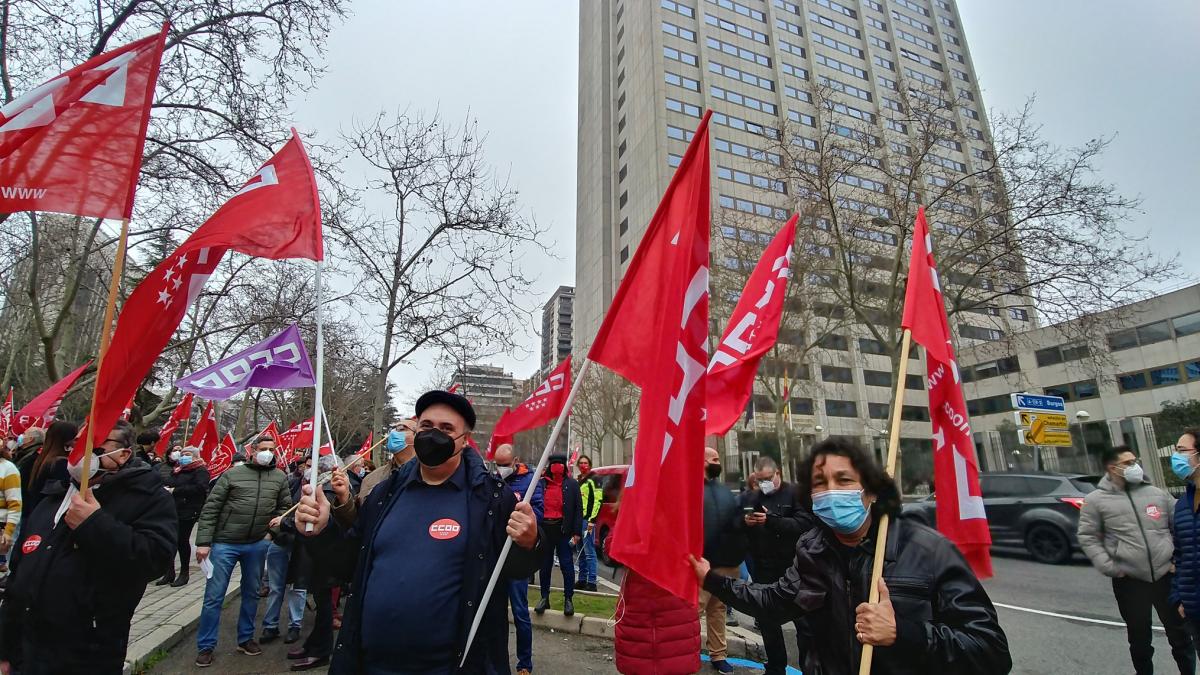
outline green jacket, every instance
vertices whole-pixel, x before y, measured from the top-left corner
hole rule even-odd
[[[218,478],[201,511],[196,538],[196,546],[209,546],[213,543],[246,544],[261,540],[267,533],[270,520],[288,510],[293,505],[286,475],[273,466],[265,467],[247,463],[231,467]]]
[[[601,505],[603,501],[603,494],[602,490],[594,479],[590,475],[579,480],[580,491],[582,503],[582,512],[584,520],[589,523],[594,522],[600,511]]]

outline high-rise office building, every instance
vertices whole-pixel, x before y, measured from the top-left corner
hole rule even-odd
[[[560,286],[543,307],[542,322],[542,338],[540,374],[545,376],[572,353],[574,288],[569,286]]]
[[[470,364],[455,370],[453,381],[459,387],[457,391],[471,401],[477,417],[474,436],[482,442],[486,442],[503,411],[512,404],[515,386],[514,376],[501,367],[482,364]]]
[[[943,278],[968,290],[958,298],[988,296],[951,320],[961,343],[991,340],[1036,326],[1035,314],[990,292],[1006,283],[990,276],[976,233],[985,220],[995,230],[1006,228],[1004,216],[986,216],[1003,198],[1003,179],[986,165],[995,159],[977,81],[954,0],[595,0],[580,3],[580,42],[575,351],[586,350],[705,108],[713,111],[710,127],[714,271],[752,267],[758,257],[744,245],[762,246],[795,210],[804,214],[802,230],[815,233],[794,259],[793,285],[815,288],[806,309],[838,323],[818,339],[808,328],[786,323],[780,340],[808,341],[802,363],[785,365],[791,399],[786,425],[803,446],[821,435],[848,435],[880,448],[884,444],[894,376],[889,351],[865,323],[898,323],[894,302],[885,318],[876,309],[822,301],[822,293],[839,283],[865,296],[885,297],[904,282],[890,261],[901,259],[912,210],[896,202],[931,204],[930,223],[939,242],[956,249],[938,248]],[[913,360],[901,425],[906,484],[931,479],[927,398],[923,389],[924,364]],[[738,290],[713,288],[714,334]],[[731,447],[776,419],[757,406]],[[1008,249],[992,268],[1020,277],[1023,269],[1019,251]],[[863,271],[839,279],[840,256]],[[858,242],[855,247],[822,245],[821,235]],[[804,261],[828,258],[829,275]],[[820,180],[838,186],[837,192],[812,189]],[[742,452],[742,468],[752,459]]]

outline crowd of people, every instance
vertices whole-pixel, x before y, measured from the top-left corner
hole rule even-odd
[[[263,644],[283,639],[292,671],[327,668],[330,673],[405,673],[512,672],[508,647],[510,609],[516,636],[516,673],[526,675],[534,669],[529,593],[536,576],[539,615],[549,609],[553,592],[561,592],[563,613],[571,616],[575,591],[596,591],[596,522],[606,495],[586,455],[572,466],[565,455],[553,454],[541,476],[507,444],[497,447],[491,467],[472,446],[475,412],[467,398],[433,390],[418,399],[414,416],[396,423],[382,444],[390,459],[377,468],[363,460],[346,466],[333,454],[281,464],[274,436],[262,436],[215,479],[197,448],[176,446],[162,459],[152,453],[159,438],[120,421],[94,450],[90,490],[80,492],[81,468],[67,463],[78,429],[67,421],[28,430],[0,446],[0,547],[4,594],[0,610],[0,673],[121,673],[132,617],[149,584],[187,587],[194,559],[203,573],[203,606],[198,627],[196,667],[219,662],[218,639],[223,604],[236,567],[241,570],[236,652],[260,656]],[[712,669],[730,673],[726,637],[730,606],[752,616],[763,637],[767,673],[785,673],[790,660],[782,626],[794,625],[799,664],[806,672],[857,673],[862,644],[875,645],[876,673],[1006,673],[1012,668],[1007,640],[988,595],[955,546],[935,531],[900,517],[897,486],[865,449],[843,438],[816,443],[789,484],[771,458],[760,458],[740,495],[724,482],[720,453],[704,449],[704,557],[690,560],[701,588],[700,607]],[[1111,578],[1136,673],[1152,673],[1151,610],[1157,610],[1181,673],[1193,673],[1200,613],[1199,429],[1180,436],[1171,468],[1189,486],[1180,500],[1147,483],[1135,454],[1124,446],[1105,452],[1105,475],[1080,512],[1079,542],[1100,572]],[[514,541],[501,569],[501,590],[491,595],[470,648],[467,635],[507,539]],[[880,517],[892,516],[877,602],[869,600]],[[306,607],[315,607],[307,636],[301,636]]]

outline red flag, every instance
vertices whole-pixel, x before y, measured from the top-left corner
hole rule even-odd
[[[333,449],[331,444],[327,442],[319,447],[318,457],[327,456],[333,454]]]
[[[451,386],[447,391],[450,393],[456,393],[460,387],[460,383],[455,383],[451,385]]]
[[[182,422],[190,416],[191,412],[194,394],[189,392],[184,395],[160,431],[160,438],[155,447],[155,454],[159,457],[165,457],[171,438]]]
[[[12,423],[12,434],[20,434],[30,427],[48,427],[54,420],[59,407],[71,387],[90,365],[90,360],[67,375],[33,399],[15,414]]]
[[[215,416],[214,404],[210,401],[206,406],[190,437],[187,441],[188,446],[199,448],[206,452],[210,452],[220,441],[220,436]]]
[[[129,401],[122,412],[120,420],[128,422],[131,418],[133,409],[135,405],[136,389],[135,393],[131,396]]]
[[[202,451],[201,456],[205,462],[211,478],[214,479],[223,473],[232,466],[232,462],[237,450],[235,441],[228,432],[222,440],[218,443],[214,440],[211,448]]]
[[[578,460],[578,459],[582,450],[577,446],[568,460],[568,466],[574,466]]]
[[[12,433],[13,417],[13,389],[11,386],[2,408],[0,406],[0,439],[6,438]]]
[[[0,212],[51,211],[91,217],[130,218],[151,106],[168,25],[164,24],[161,32],[97,56],[0,107]]]
[[[99,376],[92,414],[95,420],[94,441],[98,445],[120,415],[119,401],[128,399],[140,384],[182,320],[189,306],[199,295],[204,284],[229,248],[250,255],[269,258],[304,257],[319,259],[323,255],[321,247],[320,210],[311,168],[298,137],[294,136],[257,174],[136,287],[123,306]]]
[[[795,214],[767,247],[747,282],[709,365],[706,383],[707,411],[706,434],[723,435],[737,423],[752,395],[755,375],[762,357],[776,342],[784,305],[784,300],[798,215]]]
[[[697,582],[686,563],[687,554],[701,555],[703,546],[702,508],[705,388],[704,378],[707,364],[710,200],[709,111],[705,114],[633,258],[588,356],[641,387],[637,441],[613,536],[613,556],[650,581],[691,604],[697,602]]]
[[[515,441],[513,435],[503,435],[498,433],[494,430],[490,437],[486,451],[486,460],[490,461],[494,460],[495,453],[500,445],[511,444]],[[503,425],[507,425],[507,418],[512,412],[507,407],[498,420],[494,429],[498,429]]]
[[[571,357],[563,360],[524,402],[512,410],[508,410],[496,424],[493,435],[509,437],[521,432],[540,427],[558,418],[565,403],[571,387]]]
[[[911,331],[911,339],[925,347],[929,390],[929,407],[934,445],[934,479],[939,495],[936,518],[938,529],[957,545],[979,578],[983,580],[992,576],[990,553],[991,538],[979,483],[979,471],[941,290],[923,207],[916,217],[902,326]]]
[[[287,449],[289,453],[289,461],[297,455],[297,450],[306,448],[311,446],[313,438],[313,417],[294,425],[282,434],[281,438],[281,442]]]

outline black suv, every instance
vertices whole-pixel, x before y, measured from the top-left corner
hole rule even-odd
[[[1100,476],[1047,473],[1024,474],[1012,473],[980,473],[980,482],[993,545],[1024,547],[1039,562],[1058,564],[1067,562],[1079,547],[1076,535],[1079,516],[1086,495],[1095,489]],[[936,509],[935,494],[921,500],[904,504],[903,515],[936,528]]]

